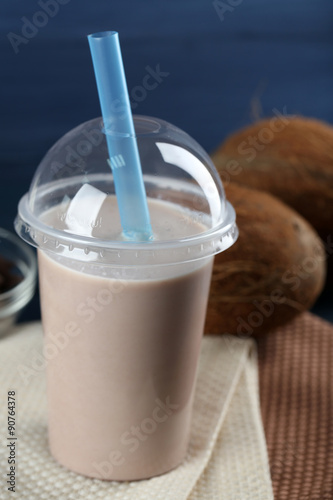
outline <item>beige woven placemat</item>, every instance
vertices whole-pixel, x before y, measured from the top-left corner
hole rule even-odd
[[[309,313],[304,313],[286,326],[260,339],[258,343],[260,378],[261,408],[268,448],[271,472],[274,490],[274,499],[279,500],[333,500],[333,325],[328,323]]]
[[[266,448],[259,407],[256,352],[252,340],[241,340],[229,337],[207,337],[203,339],[194,407],[190,446],[186,460],[181,466],[165,475],[148,480],[125,483],[109,482],[86,478],[69,471],[55,462],[49,452],[47,442],[47,420],[45,378],[43,369],[27,372],[31,367],[31,360],[42,351],[42,331],[39,323],[24,325],[5,338],[0,340],[0,379],[1,395],[0,429],[1,437],[0,462],[0,500],[15,498],[22,500],[96,500],[100,499],[107,500],[200,500],[273,500]],[[10,389],[16,392],[16,431],[17,441],[16,494],[8,492],[5,477],[8,468],[7,459],[7,393]]]

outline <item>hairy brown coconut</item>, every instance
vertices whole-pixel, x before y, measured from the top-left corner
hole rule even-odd
[[[236,209],[239,238],[231,248],[215,257],[205,329],[205,333],[224,333],[257,336],[285,323],[301,312],[311,307],[322,290],[325,279],[326,257],[322,241],[306,220],[278,199],[267,193],[246,188],[236,184],[230,184],[226,189],[227,198]]]
[[[222,179],[226,186],[231,180],[249,187],[266,191],[276,196],[292,207],[310,222],[328,245],[333,242],[333,127],[328,124],[318,120],[300,117],[291,117],[276,110],[274,117],[257,122],[250,126],[234,133],[228,137],[212,156],[213,160],[219,171]]]

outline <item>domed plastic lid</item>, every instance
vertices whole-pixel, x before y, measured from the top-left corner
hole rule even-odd
[[[194,260],[213,255],[230,247],[238,237],[234,208],[227,202],[220,178],[208,154],[189,135],[172,125],[159,119],[134,115],[134,124],[154,237],[148,241],[133,241],[124,239],[121,229],[113,176],[114,169],[124,168],[122,155],[109,156],[102,118],[98,118],[84,123],[67,133],[50,149],[40,164],[33,178],[29,192],[21,199],[15,224],[18,234],[30,244],[43,250],[81,261],[92,261],[97,263],[127,265],[167,264]],[[128,137],[124,136],[118,140],[126,141]]]

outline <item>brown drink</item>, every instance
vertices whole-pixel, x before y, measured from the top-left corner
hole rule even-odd
[[[71,268],[69,260],[63,257],[53,258],[40,250],[39,263],[42,314],[45,337],[45,353],[54,351],[54,356],[47,361],[50,445],[52,453],[60,463],[81,474],[106,479],[138,479],[158,475],[175,467],[183,460],[188,443],[195,376],[205,316],[212,264],[212,256],[197,262],[144,269],[138,279],[133,269],[133,279],[122,278],[119,269],[84,264],[84,273]],[[183,212],[172,208],[170,204],[156,201],[149,203],[152,225],[160,239],[173,239],[202,232],[204,228]],[[115,199],[110,197],[106,200],[98,217],[103,218],[107,212],[113,214],[113,224],[109,226],[111,236],[120,232]],[[59,209],[46,215],[45,220],[54,227],[60,219],[53,214],[65,213]],[[95,236],[99,236],[98,226],[94,231]],[[65,216],[60,224],[64,227]]]
[[[115,143],[121,148],[111,159],[100,117],[82,124],[65,135],[48,152],[37,169],[29,191],[20,201],[16,229],[22,238],[38,249],[42,314],[49,403],[48,422],[51,452],[59,462],[72,470],[91,477],[119,480],[135,480],[161,474],[177,466],[185,457],[189,438],[194,387],[214,255],[225,250],[234,243],[238,235],[234,210],[226,199],[219,176],[207,153],[186,133],[159,119],[137,116],[134,123],[154,239],[146,239],[138,230],[123,234],[115,194],[114,169],[126,168],[124,142],[133,140],[133,136],[115,135]],[[126,199],[126,211],[135,210],[135,193]]]

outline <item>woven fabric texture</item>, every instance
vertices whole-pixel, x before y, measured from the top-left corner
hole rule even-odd
[[[15,389],[17,408],[16,422],[17,444],[17,497],[21,500],[99,500],[150,500],[221,500],[273,500],[266,447],[260,413],[259,402],[256,352],[252,340],[241,340],[229,337],[204,337],[200,359],[194,407],[190,445],[185,462],[178,468],[162,476],[143,481],[118,483],[86,478],[69,471],[58,464],[49,453],[47,441],[47,414],[45,376],[42,361],[30,372],[32,359],[37,359],[42,350],[42,332],[39,322],[22,326],[13,333],[0,341],[0,376],[1,398],[0,430],[1,434],[0,471],[8,469],[6,441],[7,431],[7,391]],[[13,499],[13,493],[7,491],[4,472],[0,480],[0,500]]]
[[[267,336],[260,339],[258,343],[261,403],[262,414],[268,449],[275,500],[333,500],[333,326],[307,312],[288,325]]]

